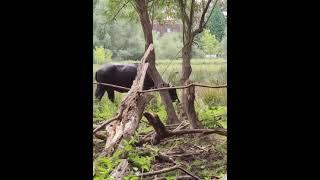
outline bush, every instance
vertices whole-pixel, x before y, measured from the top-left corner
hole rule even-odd
[[[99,47],[95,47],[94,51],[93,49],[94,59],[93,58],[94,62],[94,63],[99,64],[103,64],[107,62],[108,59],[110,61],[112,56],[112,52],[110,50],[106,49],[103,49],[105,48],[101,46]]]
[[[181,33],[171,32],[173,33],[168,33],[163,36],[161,38],[157,39],[156,37],[154,43],[156,54],[157,59],[176,59],[176,54],[179,58],[181,55],[180,49],[182,48],[182,38]],[[178,51],[179,53],[178,55],[177,55]]]

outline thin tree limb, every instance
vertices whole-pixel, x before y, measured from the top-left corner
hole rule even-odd
[[[195,175],[192,174],[192,173],[181,167],[178,167],[178,168],[187,174],[193,177],[194,179],[199,180],[201,179]]]
[[[165,173],[179,169],[180,170],[184,172],[192,177],[197,180],[200,180],[200,178],[194,175],[183,168],[182,168],[180,164],[178,165],[177,165],[167,168],[162,169],[162,170],[145,173],[142,173],[135,176],[140,176],[138,177],[143,176],[141,177],[151,176],[159,174]]]
[[[212,8],[210,13],[206,21],[203,26],[205,27],[207,24],[215,8],[218,1],[219,0],[216,0],[214,5],[213,8]]]
[[[203,24],[204,23],[205,15],[207,11],[212,0],[208,0],[208,1],[203,11],[202,12],[202,13],[200,21],[198,28],[199,29],[194,30],[192,33],[193,37],[202,32],[204,27]],[[217,1],[219,0],[215,0]]]
[[[183,89],[193,86],[203,87],[212,88],[227,88],[227,85],[215,86],[206,85],[194,83],[190,83],[189,85],[183,86],[167,87],[159,88],[155,89],[151,89],[147,90],[139,91],[139,93],[143,93],[157,91],[165,90],[176,89]]]
[[[155,145],[155,144],[159,144],[163,139],[175,136],[187,134],[191,134],[200,133],[204,135],[213,134],[213,133],[218,134],[223,136],[227,136],[227,130],[223,128],[207,129],[188,129],[172,131],[167,130],[157,115],[152,115],[151,113],[145,112],[143,114],[149,122],[152,125],[156,132],[152,137],[148,137],[143,139],[136,143],[137,147],[145,143],[149,142]]]
[[[121,113],[118,114],[118,115],[111,119],[106,121],[93,130],[93,134],[94,134],[98,131],[104,127],[108,124],[118,119],[121,115]]]
[[[117,12],[112,19],[112,21],[116,20],[116,17],[124,7],[128,4],[130,0],[126,1],[128,2],[125,2],[122,6]]]
[[[94,82],[93,83],[93,84],[97,84],[107,86],[121,89],[129,91],[131,89],[129,88],[124,87],[111,84],[106,83]]]
[[[182,89],[187,88],[193,86],[203,87],[212,88],[227,88],[227,85],[223,85],[217,86],[208,85],[196,83],[191,83],[191,84],[184,86],[167,87],[159,88],[155,89],[143,90],[138,91],[138,93],[143,93],[157,91],[165,90],[176,89]],[[97,82],[93,82],[93,84],[99,84],[112,87],[128,90],[130,90],[130,89],[125,87],[113,85],[114,84],[101,83]]]
[[[147,176],[151,176],[164,173],[172,171],[179,169],[179,167],[182,165],[177,165],[167,168],[165,168],[161,170],[150,172],[138,174],[137,176],[141,176],[145,177]]]

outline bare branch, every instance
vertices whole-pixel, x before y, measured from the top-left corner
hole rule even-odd
[[[155,89],[143,90],[138,91],[138,93],[143,93],[157,91],[165,90],[176,89],[183,89],[193,86],[203,87],[212,88],[227,88],[227,85],[214,86],[201,84],[197,83],[191,83],[191,84],[184,86],[167,87],[159,88]],[[99,84],[112,87],[128,90],[130,90],[130,89],[125,87],[113,85],[114,84],[101,83],[95,82],[92,84]]]
[[[118,119],[121,115],[121,113],[118,114],[118,115],[113,118],[109,120],[107,120],[103,123],[93,130],[93,134],[94,134],[98,131],[104,127],[108,124]]]
[[[127,159],[123,159],[119,165],[112,171],[110,176],[114,178],[115,179],[123,179],[123,178],[125,175],[125,173],[128,168],[129,164]]]
[[[183,0],[179,0],[180,8],[182,19],[184,21],[188,24],[190,24],[190,20],[185,10],[186,8],[186,4],[184,4]]]
[[[93,82],[93,84],[105,85],[106,86],[117,88],[125,90],[128,90],[129,92],[130,88],[128,88],[124,87],[111,84],[97,82]]]
[[[145,112],[143,114],[149,122],[154,129],[155,129],[156,133],[151,137],[150,136],[143,139],[136,143],[137,146],[140,146],[145,143],[159,144],[163,139],[168,138],[173,136],[177,136],[187,134],[194,134],[199,133],[204,135],[213,134],[213,133],[218,134],[223,136],[227,136],[227,130],[223,128],[207,129],[188,129],[172,131],[167,130],[157,115],[152,115],[151,113]]]
[[[206,21],[203,26],[204,27],[206,27],[207,24],[215,8],[218,1],[219,0],[216,0],[214,6],[213,4],[213,8],[212,8],[210,13]]]
[[[191,31],[192,27],[194,13],[194,4],[195,0],[192,0],[191,2],[190,17],[189,27],[191,27],[191,28],[188,29]]]
[[[217,128],[213,129],[188,129],[176,131],[172,132],[171,135],[179,135],[190,134],[201,133],[205,135],[212,134],[214,133],[217,134],[224,136],[227,136],[227,130],[223,128]]]
[[[187,174],[193,177],[194,179],[199,180],[200,180],[200,178],[194,175],[183,168],[181,167],[178,168]]]
[[[175,177],[175,180],[193,180],[194,178],[190,176],[186,175],[184,176],[179,176]],[[160,177],[158,178],[154,179],[156,180],[167,180],[167,178],[165,177]]]
[[[145,173],[139,174],[136,176],[141,176],[145,177],[147,176],[151,176],[164,173],[172,171],[179,169],[179,167],[182,165],[175,165],[175,166],[167,168],[162,169],[162,170]]]
[[[208,0],[208,1],[203,11],[202,12],[202,13],[198,29],[197,29],[194,31],[193,31],[192,35],[193,33],[193,37],[202,32],[204,27],[203,25],[205,17],[205,15],[207,11],[212,0]],[[215,0],[217,1],[219,0]]]
[[[191,84],[184,86],[167,87],[165,87],[156,89],[152,89],[148,90],[139,91],[139,93],[143,93],[157,91],[165,90],[176,89],[183,89],[193,86],[203,87],[212,88],[227,88],[227,85],[215,86],[205,85],[201,84],[191,83]]]

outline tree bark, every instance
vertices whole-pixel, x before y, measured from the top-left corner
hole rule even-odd
[[[191,62],[192,54],[192,44],[194,36],[193,35],[192,28],[193,24],[192,24],[194,13],[194,1],[192,1],[190,11],[190,17],[188,17],[187,13],[183,13],[183,19],[182,17],[183,27],[183,35],[184,39],[183,42],[184,46],[182,50],[182,72],[180,81],[182,85],[186,85],[190,84],[189,79],[190,76],[192,72]],[[185,113],[187,115],[192,128],[196,129],[198,128],[202,128],[202,126],[200,122],[197,117],[194,105],[194,98],[195,100],[194,92],[194,88],[193,86],[191,87],[183,90],[182,99],[183,109]],[[186,7],[182,1],[182,0],[180,2],[181,13],[182,12],[186,12]]]
[[[199,129],[203,128],[203,126],[200,121],[199,121],[194,107],[195,95],[195,86],[190,86],[190,87],[183,90],[183,105],[186,110],[186,113],[192,128],[195,129]],[[185,85],[188,85],[192,83],[192,81],[191,80],[187,80],[185,83]]]
[[[186,14],[187,10],[186,2],[182,0],[179,0],[179,4],[180,10],[182,16],[183,30],[183,39],[182,60],[182,72],[181,76],[180,81],[182,85],[190,84],[189,79],[192,72],[191,62],[192,54],[192,44],[195,36],[203,31],[206,25],[207,21],[205,21],[205,15],[207,11],[212,0],[208,0],[206,4],[203,8],[200,21],[197,29],[193,30],[194,8],[195,1],[192,0],[190,7],[190,15]],[[202,126],[200,122],[197,117],[194,106],[194,98],[195,100],[194,91],[194,87],[190,88],[184,90],[183,92],[182,99],[183,109],[187,115],[191,125],[192,125],[192,128],[201,128]]]
[[[137,75],[129,92],[123,99],[121,103],[120,107],[118,111],[118,115],[115,117],[113,121],[106,125],[106,142],[105,147],[103,151],[99,156],[112,155],[114,151],[115,151],[122,140],[133,136],[138,126],[140,121],[142,117],[142,114],[147,103],[151,99],[150,95],[137,93],[143,89],[144,78],[146,74],[149,64],[146,60],[151,50],[153,50],[153,46],[152,43],[145,53],[142,59],[142,63],[139,65]]]
[[[138,12],[143,31],[145,40],[145,49],[147,49],[150,44],[153,43],[152,26],[149,16],[146,1],[144,0],[135,0],[136,8],[137,12]],[[169,91],[165,90],[159,92],[162,100],[165,106],[165,109],[167,113],[168,117],[168,124],[172,124],[180,122],[179,121],[173,106],[172,101],[169,95]],[[155,54],[154,50],[150,52],[150,57],[149,55],[147,61],[150,64],[148,72],[154,82],[155,86],[158,88],[164,87],[166,84],[162,78],[155,65]]]

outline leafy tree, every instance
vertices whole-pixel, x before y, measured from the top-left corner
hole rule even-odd
[[[211,33],[212,32],[215,36],[220,43],[224,35],[224,30],[226,26],[226,21],[224,16],[220,8],[218,6],[216,9],[215,7],[212,13],[212,14],[209,19],[208,22],[207,26]]]
[[[209,55],[216,54],[220,54],[221,52],[220,44],[218,40],[215,37],[215,35],[212,35],[208,29],[205,29],[202,36],[201,37],[201,47],[206,54],[211,54]]]
[[[102,64],[106,62],[107,60],[111,60],[112,52],[110,50],[106,49],[105,49],[101,46],[99,47],[95,47],[94,52],[94,62],[98,64]]]
[[[168,59],[177,58],[175,57],[179,51],[182,47],[182,38],[181,33],[170,33],[166,34],[159,39],[155,39],[154,46],[155,46],[157,59]],[[180,52],[178,55],[178,57],[180,53],[181,54]]]

